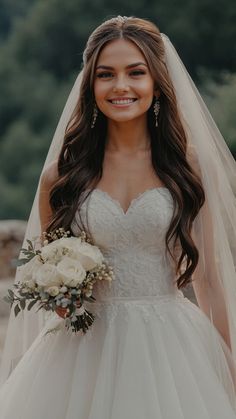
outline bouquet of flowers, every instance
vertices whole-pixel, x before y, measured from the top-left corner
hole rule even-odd
[[[14,308],[15,317],[22,310],[26,308],[26,303],[29,311],[37,302],[39,305],[38,310],[43,308],[48,311],[56,311],[62,308],[66,311],[65,317],[65,327],[76,333],[81,330],[84,334],[92,324],[95,318],[95,316],[85,308],[84,301],[92,302],[97,301],[93,295],[93,287],[96,281],[101,280],[106,280],[110,283],[114,278],[113,269],[105,263],[104,258],[99,248],[95,245],[91,244],[84,231],[77,237],[71,236],[69,231],[60,228],[51,233],[43,233],[43,244],[40,249],[36,250],[35,243],[27,239],[28,248],[22,248],[21,250],[25,257],[18,260],[18,265],[23,265],[18,269],[22,270],[22,280],[13,285],[13,288],[8,290],[8,295],[3,298],[10,304],[17,303]]]

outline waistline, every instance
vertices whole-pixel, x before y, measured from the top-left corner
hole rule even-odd
[[[96,304],[104,304],[125,302],[142,303],[155,303],[167,301],[178,300],[183,300],[185,297],[182,291],[178,290],[176,293],[170,294],[157,295],[141,296],[137,297],[127,296],[110,296],[102,298],[100,298],[94,302],[90,303],[93,305]]]

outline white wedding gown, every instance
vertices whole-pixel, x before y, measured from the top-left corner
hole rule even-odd
[[[170,191],[164,187],[147,190],[132,201],[126,214],[118,201],[99,189],[95,189],[82,205],[81,215],[88,223],[96,244],[101,248],[108,263],[114,267],[115,279],[110,288],[107,283],[100,283],[95,290],[97,302],[87,304],[97,317],[86,335],[73,335],[64,328],[64,320],[53,313],[43,329],[0,390],[0,419],[236,419],[236,410],[234,389],[227,361],[229,350],[221,337],[204,313],[173,286],[174,273],[170,258],[166,255],[164,239],[173,212],[173,203]],[[46,331],[59,325],[59,331],[45,335]],[[76,222],[72,226],[76,235]]]

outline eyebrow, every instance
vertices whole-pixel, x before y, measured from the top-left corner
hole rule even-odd
[[[141,65],[143,65],[147,67],[147,66],[148,65],[143,62],[135,62],[137,63],[133,63],[126,66],[126,68],[131,68]],[[97,68],[96,66],[96,70],[99,69],[108,69],[113,70],[114,68],[110,66],[100,65]]]

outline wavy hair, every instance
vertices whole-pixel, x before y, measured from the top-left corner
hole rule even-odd
[[[50,192],[50,205],[52,209],[52,216],[45,231],[49,232],[60,227],[71,230],[71,224],[74,220],[76,212],[102,177],[102,169],[107,131],[107,119],[103,113],[99,111],[95,126],[92,130],[91,125],[95,100],[93,87],[96,64],[99,55],[104,46],[113,40],[122,39],[131,41],[140,49],[147,61],[151,75],[160,92],[160,108],[158,129],[155,125],[151,105],[147,112],[147,120],[151,143],[152,164],[156,174],[170,191],[174,201],[174,212],[165,239],[166,248],[174,261],[177,277],[176,281],[178,288],[186,286],[192,279],[192,275],[198,263],[199,253],[191,236],[191,231],[193,222],[205,200],[205,195],[201,180],[188,160],[188,150],[187,137],[181,121],[173,85],[165,63],[165,53],[163,41],[159,30],[156,25],[148,20],[134,17],[124,17],[118,16],[104,22],[93,31],[88,40],[83,55],[83,73],[78,101],[74,112],[67,126],[63,143],[58,160],[58,178]],[[174,241],[174,250],[180,249],[179,256],[172,251],[169,244],[172,237]],[[83,200],[83,192],[90,191]]]

